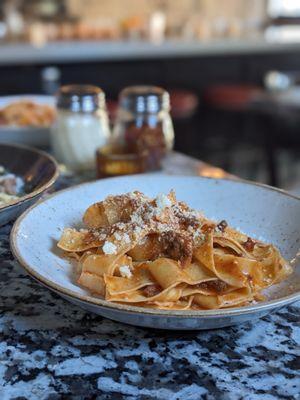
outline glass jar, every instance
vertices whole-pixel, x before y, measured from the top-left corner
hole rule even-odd
[[[95,156],[97,148],[107,144],[110,137],[109,125],[105,101],[105,94],[99,87],[88,85],[69,85],[61,87],[57,95],[57,118],[51,130],[51,141],[54,154],[58,161],[64,164],[71,169],[76,170],[87,170],[95,167]]]
[[[174,133],[172,121],[170,115],[170,104],[169,95],[164,89],[153,86],[134,86],[126,88],[121,92],[119,100],[119,107],[117,115],[117,119],[113,130],[112,139],[113,144],[124,147],[127,152],[139,154],[146,152],[147,170],[155,170],[161,168],[161,162],[165,154],[173,148],[174,138]]]
[[[125,148],[121,147],[116,147],[109,145],[99,148],[97,151],[97,177],[102,178],[109,177],[142,173],[146,171],[146,167],[147,155],[145,152],[141,153],[128,153]]]

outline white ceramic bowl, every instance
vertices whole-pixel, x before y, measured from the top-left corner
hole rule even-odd
[[[300,199],[281,191],[265,186],[239,181],[208,179],[210,178],[155,175],[139,175],[127,177],[107,179],[81,185],[59,192],[29,209],[17,221],[11,233],[11,245],[13,253],[29,274],[47,287],[69,300],[88,310],[112,319],[135,325],[168,329],[204,329],[222,327],[240,323],[264,315],[272,310],[300,299],[299,262],[294,273],[287,281],[275,286],[267,292],[268,301],[247,307],[218,310],[196,311],[169,311],[148,309],[112,303],[90,295],[87,291],[77,285],[74,278],[74,266],[67,260],[62,258],[56,244],[64,227],[79,226],[84,210],[91,204],[104,198],[110,194],[118,194],[134,190],[139,190],[151,196],[155,196],[160,192],[165,193],[172,189],[176,190],[178,199],[186,201],[191,207],[202,210],[209,217],[217,220],[226,219],[229,224],[252,236],[276,244],[287,259],[295,257],[300,245]]]

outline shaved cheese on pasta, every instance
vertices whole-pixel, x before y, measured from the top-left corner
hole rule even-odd
[[[78,283],[95,295],[99,295],[108,301],[168,310],[207,309],[216,309],[249,305],[264,298],[262,290],[284,279],[292,272],[292,268],[282,257],[275,247],[250,238],[246,235],[228,226],[226,221],[216,222],[207,219],[200,213],[191,209],[184,203],[176,200],[175,193],[171,191],[168,195],[160,194],[154,200],[138,192],[131,192],[124,195],[110,196],[104,200],[89,207],[83,217],[85,229],[76,230],[66,227],[57,245],[77,262],[80,269]]]

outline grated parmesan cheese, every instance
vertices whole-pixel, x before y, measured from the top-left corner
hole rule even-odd
[[[160,194],[156,197],[155,202],[156,200],[156,204],[160,209],[164,209],[166,207],[170,207],[172,204],[171,200],[169,199],[167,195],[163,194]]]
[[[119,267],[119,270],[122,277],[126,278],[130,278],[132,277],[132,273],[130,267],[127,265],[123,265]]]
[[[126,233],[124,233],[123,238],[124,242],[128,244],[129,243],[131,242],[129,235]]]
[[[195,240],[199,240],[201,241],[205,239],[205,235],[199,230],[196,230],[193,234],[193,239]]]
[[[135,224],[141,225],[143,224],[143,220],[140,215],[139,215],[136,213],[135,213],[131,215],[131,222],[133,223],[137,223]]]
[[[117,252],[117,247],[112,243],[108,241],[105,241],[104,245],[103,245],[102,249],[105,254],[116,254]]]
[[[121,241],[122,240],[122,236],[117,232],[115,232],[114,235],[116,239],[116,240]]]

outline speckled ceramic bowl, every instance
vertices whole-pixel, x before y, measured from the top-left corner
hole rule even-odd
[[[47,190],[54,184],[58,176],[58,166],[54,159],[46,153],[38,150],[20,145],[0,144],[0,165],[4,166],[8,171],[22,178],[25,185],[25,194],[16,201],[4,207],[0,207],[0,225],[3,225],[8,222],[15,219],[26,209],[31,205]]]
[[[13,253],[29,274],[41,283],[70,301],[86,309],[111,319],[134,325],[167,329],[208,329],[238,324],[266,314],[271,311],[300,299],[299,262],[294,273],[287,281],[275,286],[267,292],[268,301],[247,307],[218,310],[196,311],[171,311],[148,309],[112,303],[93,296],[76,284],[73,265],[63,257],[56,245],[64,227],[79,226],[84,210],[91,204],[104,198],[110,194],[117,194],[139,189],[152,197],[175,188],[178,199],[186,201],[191,207],[203,210],[208,217],[218,220],[225,219],[234,227],[238,228],[252,236],[276,244],[288,260],[294,258],[300,246],[300,199],[281,191],[265,186],[240,181],[216,180],[207,178],[166,176],[153,174],[107,179],[77,186],[60,192],[32,207],[21,216],[15,224],[11,236],[11,246]]]

